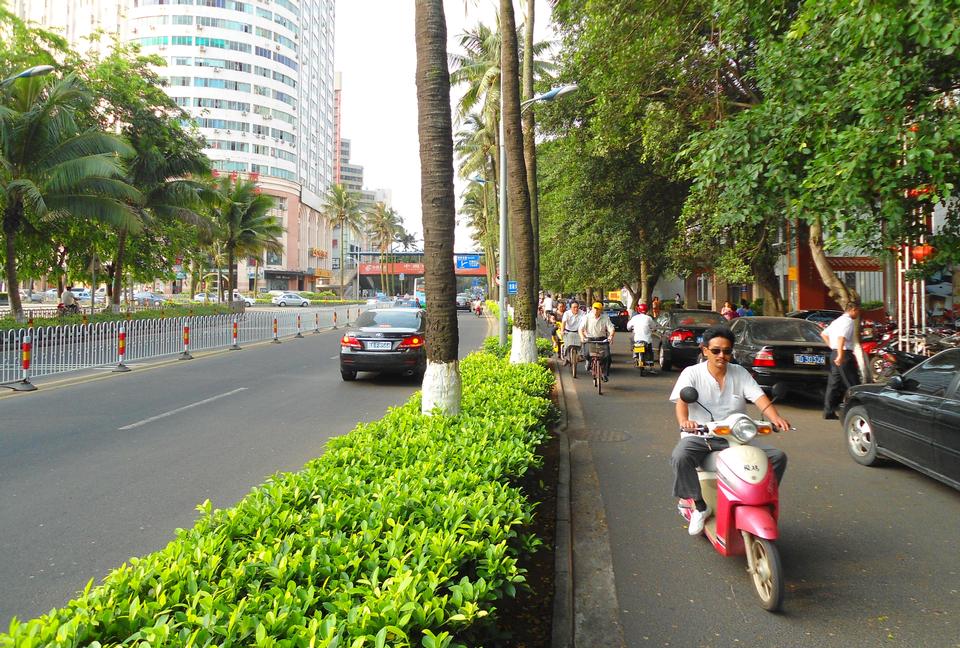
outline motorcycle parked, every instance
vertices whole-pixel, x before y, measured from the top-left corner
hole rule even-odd
[[[873,367],[877,379],[888,379],[896,374],[902,374],[927,359],[928,356],[921,354],[915,354],[900,350],[895,347],[891,346],[881,349],[877,354],[877,358],[874,362]]]
[[[775,431],[774,425],[762,420],[754,420],[745,414],[733,414],[722,420],[699,426],[697,434],[722,437],[729,441],[728,448],[710,453],[698,471],[703,498],[715,513],[704,524],[704,532],[716,551],[724,556],[747,555],[747,571],[764,610],[775,611],[781,607],[784,593],[784,575],[777,547],[779,506],[777,480],[766,455],[761,448],[746,444],[758,435],[768,435]],[[691,499],[684,499],[677,508],[688,523],[695,505]],[[692,387],[684,387],[679,396],[688,404],[698,402],[698,391]],[[774,397],[783,396],[783,385],[775,385]]]

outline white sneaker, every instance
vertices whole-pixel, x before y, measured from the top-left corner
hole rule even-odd
[[[689,522],[688,533],[692,536],[702,534],[705,522],[713,512],[708,505],[707,509],[704,511],[693,510]]]

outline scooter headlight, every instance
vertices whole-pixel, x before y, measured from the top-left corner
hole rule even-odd
[[[758,432],[756,424],[751,419],[743,418],[736,422],[732,427],[732,435],[741,443],[747,443],[753,439],[757,434]]]

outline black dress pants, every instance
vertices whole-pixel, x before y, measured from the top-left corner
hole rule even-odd
[[[825,394],[824,405],[824,414],[832,414],[842,401],[847,389],[859,383],[859,374],[856,361],[852,351],[845,352],[843,364],[838,367],[835,363],[838,351],[832,350],[830,356],[830,373]]]

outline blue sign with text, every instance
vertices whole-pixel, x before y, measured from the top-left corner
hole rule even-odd
[[[458,255],[455,259],[456,269],[480,269],[480,255]]]
[[[507,287],[508,295],[516,295],[518,291],[518,281],[507,281]]]

